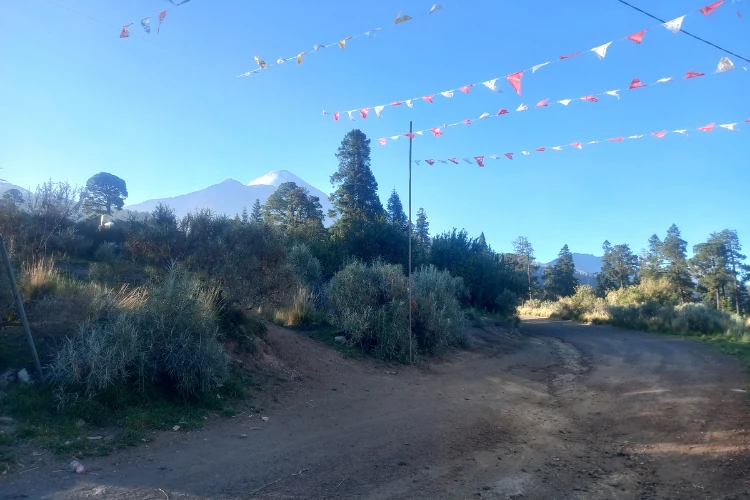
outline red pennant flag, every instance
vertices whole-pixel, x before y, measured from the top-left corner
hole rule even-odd
[[[471,119],[467,119],[463,121],[460,123],[467,125],[471,124],[472,122],[472,120]]]
[[[738,17],[741,19],[743,19],[743,18],[739,10],[737,12]]]
[[[500,109],[497,114],[496,116],[504,115],[509,113],[509,111],[505,109]]]
[[[459,90],[465,93],[470,93],[470,86],[466,85],[468,86],[459,87],[461,88]]]
[[[628,36],[626,38],[638,44],[641,44],[642,40],[643,37],[647,30],[648,29],[644,29],[644,30]]]
[[[581,143],[579,142],[574,142],[569,144],[571,145],[569,146],[575,147],[579,149],[582,149]]]
[[[593,95],[589,95],[581,98],[583,100],[589,101],[592,102],[598,102],[599,100],[598,98]]]
[[[448,160],[455,164],[458,164],[459,163],[457,159],[455,158],[449,158]]]
[[[629,87],[630,90],[637,88],[643,87],[647,86],[641,82],[638,78],[634,78],[631,83]]]
[[[544,152],[545,150],[544,146],[539,148],[535,149],[535,151],[540,152]]]
[[[579,52],[574,53],[569,55],[564,55],[560,56],[560,60],[568,59],[576,56],[581,54],[580,50]]]
[[[415,137],[415,136],[412,132],[403,134],[403,136],[408,137],[410,139],[414,139]]]
[[[127,38],[130,36],[129,29],[129,25],[125,26],[123,26],[121,33],[119,37],[120,38]]]
[[[474,158],[477,162],[477,163],[480,167],[484,167],[484,156],[475,156]]]
[[[158,18],[159,22],[157,28],[157,36],[159,33],[161,24],[162,24],[164,20],[167,15],[167,10],[163,11],[158,14]]]
[[[521,71],[516,73],[505,76],[507,80],[520,97],[521,94],[521,80],[523,75],[523,71]]]
[[[368,115],[370,108],[362,108],[361,110],[360,108],[360,112],[362,119],[366,119]]]
[[[705,76],[705,73],[699,72],[697,72],[692,70],[688,72],[687,72],[685,76],[685,79],[688,79],[698,77]]]
[[[711,132],[715,125],[715,123],[711,123],[705,126],[701,127],[700,127],[697,129],[705,132]]]
[[[621,137],[616,137],[618,138],[612,138],[608,140],[611,142],[621,142],[625,139]]]
[[[386,140],[387,142],[386,138],[381,138],[377,140],[379,141],[378,142],[383,146],[387,145],[386,144]]]
[[[546,98],[536,104],[536,107],[545,107],[550,105],[548,103],[549,99],[550,98]]]
[[[504,156],[506,156],[509,160],[513,160],[513,153],[505,153]]]
[[[394,102],[393,102],[389,105],[392,106],[398,106],[402,105],[402,103],[398,101]]]
[[[660,131],[662,132],[657,132],[650,134],[653,136],[660,139],[664,137],[667,133],[667,131]]]
[[[434,102],[433,100],[434,94],[429,94],[431,95],[423,96],[422,99],[429,103],[433,103]]]
[[[699,8],[700,12],[704,15],[707,15],[717,8],[722,5],[724,0],[720,0],[716,2],[715,2],[700,9]]]
[[[435,137],[439,137],[444,134],[443,133],[438,126],[437,128],[432,128],[430,129],[431,131],[435,136]]]
[[[431,159],[427,159],[425,160],[430,166],[434,165],[435,161]]]
[[[750,119],[749,117],[746,121],[746,122],[750,123]]]
[[[333,115],[334,121],[339,121],[340,116],[340,112],[334,112]]]

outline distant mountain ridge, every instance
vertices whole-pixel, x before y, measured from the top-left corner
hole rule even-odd
[[[596,274],[600,272],[602,264],[603,257],[597,256],[590,254],[585,254],[573,253],[572,255],[576,270],[576,277],[580,280],[581,284],[595,285],[597,283]],[[555,258],[554,260],[547,263],[540,263],[539,276],[543,273],[544,268],[554,265],[557,261]]]

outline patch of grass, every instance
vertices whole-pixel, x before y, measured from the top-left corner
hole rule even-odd
[[[336,336],[342,335],[341,331],[334,327],[329,325],[323,325],[319,327],[311,329],[301,329],[300,332],[331,347],[347,356],[356,357],[364,357],[365,355],[364,351],[357,345],[341,344],[335,341]]]

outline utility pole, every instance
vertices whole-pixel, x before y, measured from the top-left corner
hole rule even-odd
[[[411,137],[412,133],[412,123],[410,120],[410,127],[409,131],[410,135],[409,146],[409,206],[408,229],[408,289],[409,295],[408,299],[409,317],[409,347],[410,363],[413,363],[412,350],[412,273],[412,225],[411,221],[412,211],[412,152],[413,138]]]
[[[18,312],[21,322],[26,334],[29,346],[35,365],[36,370],[40,381],[44,378],[39,358],[24,309],[23,302],[17,287],[12,267],[6,249],[2,235],[0,235],[0,252],[7,275],[10,282],[11,288],[17,304]]]

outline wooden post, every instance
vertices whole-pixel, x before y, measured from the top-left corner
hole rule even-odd
[[[43,378],[43,373],[39,358],[24,309],[23,302],[17,287],[11,263],[8,257],[6,249],[2,235],[0,235],[0,252],[7,275],[10,282],[11,288],[17,304],[18,312],[21,322],[26,334],[30,350],[34,361],[37,374],[41,381]]]
[[[409,347],[410,363],[413,363],[412,350],[412,274],[412,225],[411,221],[412,209],[412,148],[413,140],[410,136],[409,140],[409,206],[408,229],[408,287],[409,295],[408,299],[409,317]],[[412,123],[410,120],[410,135],[412,134]]]

